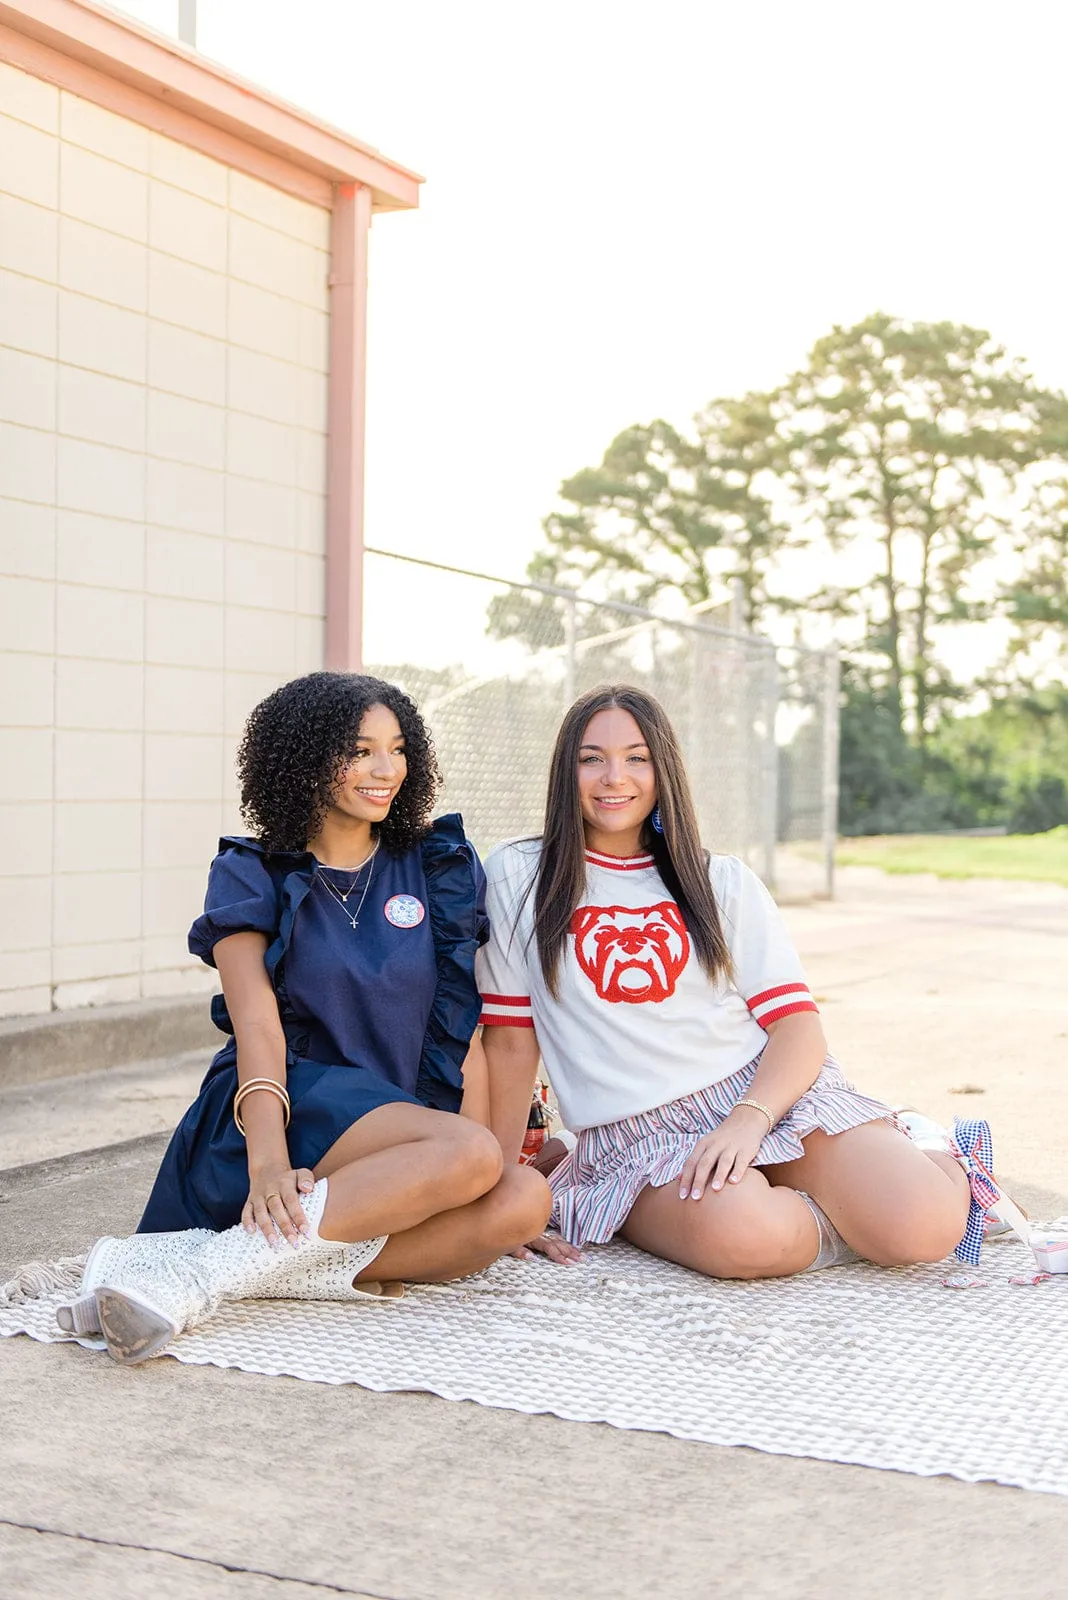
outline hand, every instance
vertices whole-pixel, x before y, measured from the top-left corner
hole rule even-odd
[[[556,1234],[545,1232],[525,1245],[518,1246],[510,1253],[520,1260],[533,1260],[535,1252],[544,1255],[556,1264],[573,1265],[582,1261],[581,1251]]]
[[[721,1190],[726,1182],[737,1184],[751,1165],[768,1130],[767,1119],[756,1108],[740,1107],[732,1111],[719,1127],[699,1140],[692,1151],[680,1176],[679,1198],[699,1200],[708,1185],[715,1191]]]
[[[254,1233],[258,1226],[273,1248],[280,1248],[283,1237],[295,1248],[311,1231],[299,1200],[301,1195],[311,1194],[315,1181],[310,1169],[294,1169],[283,1162],[274,1162],[250,1170],[250,1192],[242,1212],[242,1225],[247,1233]]]

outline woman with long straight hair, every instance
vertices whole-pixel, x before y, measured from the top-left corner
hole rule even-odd
[[[478,957],[492,1124],[508,1160],[516,1160],[540,1054],[575,1146],[551,1174],[555,1232],[532,1244],[558,1262],[575,1261],[582,1245],[622,1237],[654,1254],[718,1278],[781,1276],[861,1257],[886,1266],[940,1260],[957,1246],[971,1259],[982,1236],[982,1211],[972,1189],[989,1205],[989,1129],[978,1123],[957,1140],[918,1115],[913,1136],[889,1107],[854,1090],[829,1054],[816,1005],[776,907],[760,880],[737,858],[703,850],[679,744],[664,710],[652,696],[632,686],[606,686],[582,696],[565,715],[551,762],[544,835],[500,846],[486,861],[492,937]]]
[[[59,1311],[60,1326],[79,1335],[102,1331],[112,1356],[127,1365],[147,1359],[226,1300],[252,1298],[348,1299],[381,1280],[441,1281],[476,1271],[545,1225],[549,1192],[540,1175],[513,1166],[502,1172],[501,1150],[489,1130],[484,1061],[476,1033],[480,1004],[474,969],[476,948],[487,935],[482,868],[457,815],[430,820],[440,781],[432,740],[412,700],[393,684],[359,674],[318,671],[283,685],[252,710],[238,756],[242,809],[251,835],[223,838],[210,870],[204,911],[190,929],[190,950],[218,971],[223,991],[212,1002],[212,1017],[226,1038],[169,1146],[136,1236],[99,1240],[89,1256],[78,1299]]]

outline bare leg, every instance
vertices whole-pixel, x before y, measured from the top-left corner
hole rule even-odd
[[[538,1174],[513,1172],[502,1178],[502,1154],[493,1134],[473,1121],[402,1103],[380,1108],[346,1130],[319,1165],[317,1199],[324,1207],[315,1238],[304,1243],[312,1262],[335,1252],[333,1241],[357,1242],[400,1233],[389,1256],[385,1249],[363,1276],[401,1275],[436,1280],[475,1271],[542,1228],[551,1206],[547,1183]],[[222,1298],[242,1299],[282,1281],[277,1269],[289,1266],[257,1232],[251,1239],[239,1226],[206,1238],[196,1265],[144,1259],[151,1246],[142,1236],[129,1241],[101,1241],[105,1249],[135,1247],[121,1278],[104,1280],[91,1292],[111,1355],[129,1365],[147,1358]]]
[[[554,1136],[548,1139],[537,1156],[530,1164],[533,1169],[547,1178],[566,1157],[568,1153],[567,1146],[559,1139]]]
[[[943,1260],[963,1237],[969,1204],[969,1181],[956,1161],[943,1153],[922,1151],[887,1121],[869,1123],[833,1136],[818,1130],[805,1137],[803,1158],[762,1169],[773,1185],[805,1190],[816,1200],[851,1247],[862,1256],[879,1265],[899,1265]]]
[[[315,1168],[315,1178],[330,1178],[327,1204],[320,1226],[321,1237],[347,1242],[406,1232],[440,1213],[471,1204],[493,1189],[502,1174],[501,1150],[490,1131],[469,1119],[400,1102],[380,1107],[360,1119],[339,1138]]]
[[[376,1261],[358,1276],[357,1281],[400,1279],[410,1282],[445,1282],[480,1270],[545,1229],[551,1209],[551,1195],[545,1180],[529,1168],[509,1164],[495,1187],[476,1201],[432,1217],[407,1231],[392,1235]]]
[[[820,1243],[815,1217],[800,1196],[786,1188],[773,1189],[761,1172],[750,1168],[739,1183],[718,1192],[708,1190],[699,1201],[680,1199],[676,1182],[658,1188],[646,1187],[636,1201],[621,1232],[624,1238],[648,1252],[715,1278],[755,1278],[785,1276],[803,1271],[815,1259]]]

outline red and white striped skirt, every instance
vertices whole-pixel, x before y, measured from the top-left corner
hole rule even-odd
[[[760,1057],[711,1087],[621,1121],[586,1129],[578,1135],[577,1146],[553,1172],[549,1180],[553,1194],[552,1225],[573,1245],[608,1242],[623,1224],[643,1187],[661,1187],[678,1179],[697,1140],[715,1129],[748,1091]],[[804,1156],[803,1139],[817,1128],[834,1135],[871,1121],[894,1118],[890,1107],[853,1089],[832,1056],[827,1057],[816,1081],[764,1139],[753,1162],[757,1166],[787,1162]]]

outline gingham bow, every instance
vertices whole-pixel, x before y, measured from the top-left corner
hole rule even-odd
[[[956,1118],[951,1142],[952,1152],[960,1157],[969,1181],[971,1199],[965,1233],[956,1250],[957,1259],[978,1266],[984,1233],[983,1223],[986,1212],[993,1208],[1001,1197],[1001,1193],[992,1175],[993,1157],[990,1126],[985,1120]]]

